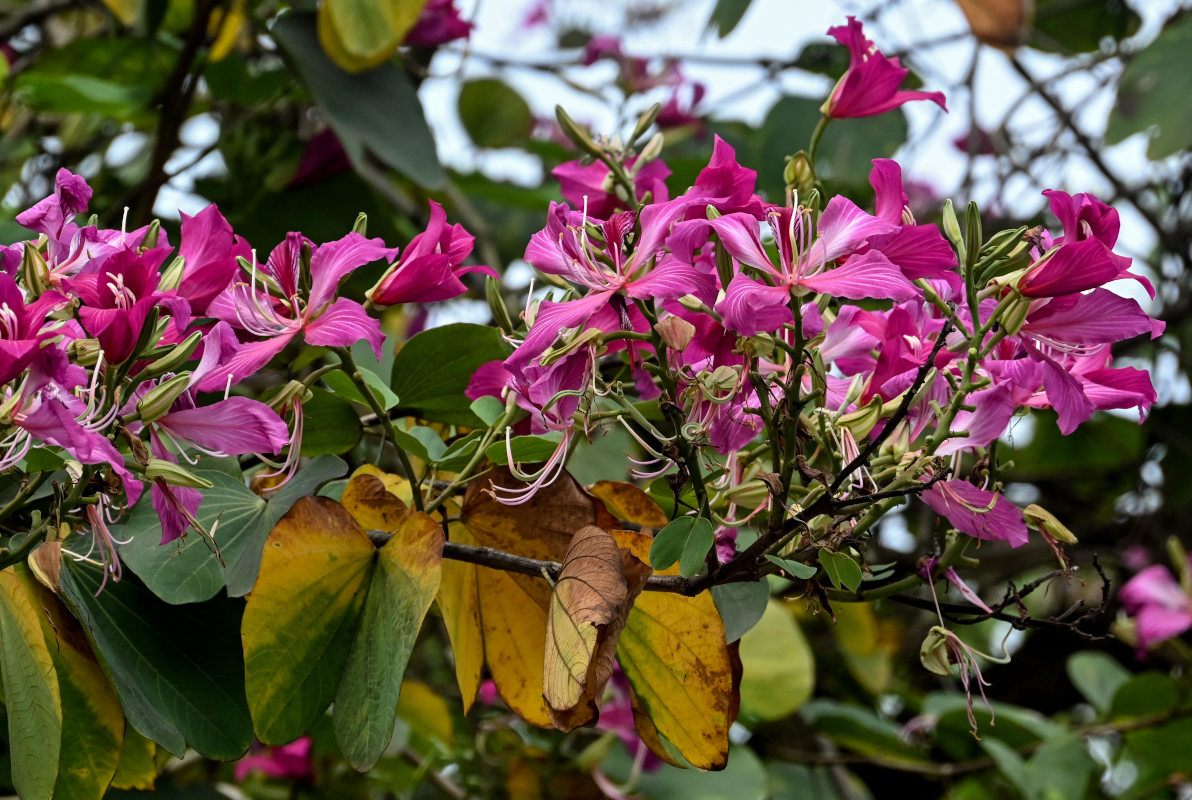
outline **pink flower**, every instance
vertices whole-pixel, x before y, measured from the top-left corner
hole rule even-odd
[[[627,204],[612,191],[612,178],[608,167],[598,161],[584,166],[577,159],[552,168],[552,175],[560,182],[560,194],[576,208],[587,208],[588,216],[603,220],[619,210],[628,210]],[[635,193],[639,201],[649,192],[652,202],[663,202],[669,198],[665,180],[670,174],[669,168],[661,161],[656,160],[643,164],[634,177]],[[626,165],[631,171],[637,159],[629,159]]]
[[[430,220],[425,231],[413,237],[399,261],[392,266],[368,294],[374,306],[381,308],[408,302],[434,302],[452,299],[468,291],[460,278],[467,273],[478,272],[497,278],[497,274],[487,266],[465,266],[461,263],[472,251],[474,239],[460,224],[447,225],[445,210],[432,199]]]
[[[936,483],[922,494],[923,501],[936,513],[947,518],[957,530],[979,539],[994,541],[1007,541],[1013,548],[1028,543],[1028,533],[1021,511],[1001,494],[980,489],[964,480],[948,480]]]
[[[235,768],[235,779],[242,783],[252,772],[259,772],[267,777],[298,780],[308,780],[313,777],[312,739],[307,735],[287,745],[265,748],[263,752],[256,752],[237,761]]]
[[[429,0],[425,5],[417,21],[407,34],[403,44],[413,47],[435,47],[462,38],[468,38],[473,27],[472,23],[461,18],[453,0]]]
[[[930,99],[946,111],[945,98],[941,92],[931,92],[898,90],[909,71],[901,66],[898,58],[886,58],[862,32],[862,24],[849,15],[847,25],[830,28],[827,32],[850,50],[850,65],[820,110],[825,116],[834,119],[870,116],[884,113],[911,101]]]
[[[1192,599],[1175,579],[1167,566],[1153,565],[1140,571],[1122,587],[1119,596],[1127,614],[1135,618],[1139,650],[1144,651],[1155,643],[1178,636],[1192,628]]]
[[[229,223],[213,203],[194,216],[182,212],[179,254],[184,260],[183,272],[177,293],[189,301],[192,312],[202,316],[212,300],[231,283],[239,271],[237,256],[250,260],[252,252],[248,243],[234,233]]]

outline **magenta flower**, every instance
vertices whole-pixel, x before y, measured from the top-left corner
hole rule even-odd
[[[76,215],[86,211],[93,192],[84,178],[63,168],[59,170],[56,176],[54,193],[40,201],[32,207],[16,216],[16,221],[24,227],[35,232],[44,234],[49,238],[55,240],[61,238],[65,227]]]
[[[775,267],[760,240],[758,221],[745,213],[730,214],[708,221],[727,252],[741,263],[761,271],[767,282],[763,283],[740,271],[732,280],[716,310],[722,315],[725,327],[746,336],[773,330],[794,320],[789,306],[791,298],[816,293],[852,299],[886,298],[900,301],[918,297],[918,289],[877,249],[853,256],[872,236],[896,232],[898,225],[868,214],[842,196],[831,198],[813,235],[809,214],[803,209],[771,209],[766,217],[778,246],[780,264]],[[844,262],[833,268],[828,266],[839,260]]]
[[[58,335],[58,331],[47,328],[47,314],[69,302],[66,298],[54,291],[48,291],[32,302],[27,304],[23,294],[10,274],[0,272],[0,386],[20,376],[35,358],[44,340]]]
[[[468,291],[460,278],[467,273],[478,272],[497,278],[497,274],[488,266],[464,266],[462,262],[472,251],[474,239],[460,224],[447,225],[445,210],[432,199],[430,220],[425,231],[413,237],[398,262],[394,264],[367,294],[373,305],[380,308],[410,302],[434,302],[452,299]]]
[[[901,66],[898,58],[886,58],[862,32],[862,23],[849,15],[847,25],[829,28],[828,34],[850,50],[850,66],[838,82],[820,110],[825,116],[834,119],[870,116],[884,113],[911,101],[930,100],[946,111],[945,98],[941,92],[910,91],[898,89],[910,71]]]
[[[473,27],[473,23],[462,19],[453,0],[428,0],[415,24],[406,35],[403,44],[412,47],[435,47],[457,39],[468,38]]]
[[[612,191],[612,178],[608,167],[598,161],[584,166],[577,160],[558,165],[550,172],[560,182],[560,194],[576,208],[586,208],[589,216],[602,220],[606,219],[618,210],[628,210],[625,202]],[[658,159],[643,164],[634,176],[635,191],[638,201],[650,192],[652,202],[665,202],[669,197],[665,181],[670,174],[669,168]],[[628,160],[627,165],[631,171],[636,162],[636,158]]]
[[[936,513],[948,519],[957,530],[979,539],[994,541],[1007,541],[1013,548],[1028,543],[1028,533],[1021,511],[1001,494],[981,489],[963,480],[939,481],[922,494],[923,501]]]
[[[289,744],[277,747],[268,747],[248,755],[236,762],[235,771],[236,782],[243,782],[252,772],[258,772],[267,777],[294,780],[308,780],[313,777],[312,739],[308,736],[304,736]]]
[[[212,300],[230,284],[239,272],[237,256],[247,259],[253,257],[249,244],[235,234],[226,219],[214,204],[207,206],[194,217],[182,212],[179,254],[185,261],[177,293],[188,301],[193,312],[202,316]]]
[[[1126,611],[1135,621],[1140,653],[1156,643],[1181,635],[1192,627],[1192,598],[1175,579],[1167,566],[1153,565],[1141,570],[1122,587],[1119,597]]]
[[[360,304],[350,299],[335,297],[339,283],[350,272],[375,260],[393,258],[398,250],[385,247],[381,239],[367,239],[353,232],[339,240],[314,247],[301,233],[291,233],[272,252],[266,264],[260,267],[260,287],[255,273],[249,283],[238,283],[212,301],[208,314],[222,318],[259,339],[242,345],[229,360],[207,374],[197,387],[202,391],[223,390],[229,381],[234,383],[255,373],[285,348],[294,337],[301,333],[307,343],[320,346],[345,347],[365,338],[379,359],[384,338],[378,320],[371,318]],[[302,290],[303,247],[311,247],[309,293]]]

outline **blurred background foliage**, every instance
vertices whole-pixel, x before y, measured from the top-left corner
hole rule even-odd
[[[528,728],[493,700],[463,717],[442,630],[428,625],[411,662],[390,754],[368,775],[355,774],[337,752],[328,719],[290,752],[258,751],[239,767],[127,744],[113,798],[136,797],[153,782],[162,797],[598,797],[622,792],[651,798],[945,796],[960,798],[1192,797],[1192,723],[1186,636],[1137,658],[1128,624],[1105,594],[1147,563],[1168,563],[1167,538],[1186,538],[1192,497],[1192,195],[1192,105],[1186,101],[1192,58],[1192,15],[1177,3],[1112,0],[858,0],[829,8],[832,24],[854,12],[886,54],[899,53],[926,87],[945,90],[951,114],[943,121],[919,108],[834,124],[820,150],[821,180],[864,204],[871,158],[896,156],[908,167],[915,212],[929,220],[945,199],[979,202],[991,225],[1046,224],[1039,190],[1094,191],[1123,212],[1123,240],[1157,287],[1156,310],[1169,326],[1162,339],[1122,345],[1120,360],[1151,368],[1161,400],[1145,424],[1105,414],[1065,438],[1046,420],[1012,429],[1016,500],[1041,499],[1079,538],[1066,573],[1041,543],[1010,552],[983,546],[975,589],[989,601],[1023,593],[1001,616],[961,630],[979,650],[1012,649],[1011,663],[985,669],[997,725],[978,704],[982,739],[969,735],[963,693],[919,667],[917,650],[931,620],[906,611],[930,600],[911,596],[817,613],[808,600],[774,601],[740,646],[746,672],[735,750],[724,774],[642,768],[611,732],[581,731],[566,736]],[[26,236],[11,217],[48,193],[60,166],[86,175],[102,224],[138,226],[157,215],[176,241],[179,207],[191,214],[212,201],[256,248],[268,248],[294,229],[320,242],[341,236],[364,210],[372,234],[399,246],[424,227],[430,197],[478,236],[477,259],[507,273],[508,301],[517,308],[528,277],[520,256],[558,191],[549,169],[576,157],[548,111],[558,102],[602,135],[625,134],[641,111],[658,101],[672,194],[683,190],[708,158],[714,132],[733,144],[771,202],[782,202],[784,157],[805,146],[823,98],[848,59],[788,3],[741,0],[461,2],[457,18],[450,2],[326,0],[320,4],[246,0],[3,0],[0,17],[0,242]],[[870,563],[906,560],[930,518],[913,506],[884,524]],[[609,437],[576,455],[572,468],[582,482],[623,472],[623,443]],[[473,300],[404,312],[444,319],[488,320],[478,287]],[[420,16],[438,12],[465,25],[437,36],[414,36]],[[1012,631],[1015,604],[1037,616],[1062,619],[1050,630]],[[485,20],[504,17],[506,38],[486,36]]]

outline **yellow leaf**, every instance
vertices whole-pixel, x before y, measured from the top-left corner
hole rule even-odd
[[[260,574],[247,603],[242,623],[247,697],[257,735],[265,744],[285,745],[303,734],[331,702],[342,674],[360,616],[377,551],[359,525],[339,503],[323,497],[300,498],[271,531],[265,545]]]
[[[1012,50],[1025,41],[1032,25],[1033,7],[1031,0],[956,0],[964,14],[975,37],[981,42],[1007,50]]]
[[[124,26],[133,26],[141,16],[144,0],[103,0],[103,3]]]
[[[636,524],[644,527],[663,528],[669,521],[666,515],[654,500],[640,488],[631,483],[611,481],[600,481],[589,488],[588,492],[604,503],[610,513],[622,521]]]
[[[672,744],[690,764],[703,769],[722,769],[728,757],[728,731],[737,714],[739,699],[734,655],[726,643],[723,624],[709,591],[690,598],[663,592],[644,592],[635,603],[619,642],[617,656],[635,694],[635,714],[648,715],[653,729]],[[631,531],[611,531],[619,545],[647,563],[651,537]],[[644,739],[662,758],[668,758],[658,742]]]
[[[397,715],[408,724],[413,732],[449,747],[454,743],[454,729],[451,709],[446,700],[427,684],[416,680],[405,680],[402,684],[397,710]]]
[[[846,665],[854,678],[869,692],[876,695],[886,691],[892,678],[892,652],[881,644],[878,621],[873,612],[871,603],[840,603],[833,607],[837,622],[830,626]]]
[[[484,660],[483,632],[481,627],[477,581],[477,568],[474,564],[446,558],[442,563],[442,571],[439,591],[436,599],[451,646],[456,676],[463,703],[463,713],[467,714],[475,700],[481,682]],[[450,538],[454,542],[466,545],[474,544],[465,526],[457,522],[449,525]]]
[[[49,643],[58,679],[63,715],[62,750],[54,792],[54,800],[98,800],[103,796],[116,773],[126,728],[124,714],[114,690],[95,657],[80,625],[51,592],[27,576],[23,576],[24,587],[41,611],[42,634]]]
[[[318,11],[317,26],[318,37],[325,51],[341,68],[353,72],[363,71],[377,66],[392,56],[420,15],[427,0],[324,0]]]
[[[814,687],[815,669],[814,657],[808,642],[786,606],[780,601],[771,599],[759,623],[742,637],[740,647],[743,675],[740,688],[740,699],[742,712],[760,720],[777,720],[791,714],[810,698]]]
[[[409,515],[409,507],[390,490],[390,485],[399,486],[392,480],[387,484],[383,478],[362,467],[355,472],[346,486],[340,501],[343,506],[363,529],[391,533],[398,530]],[[392,479],[397,476],[388,476]]]
[[[29,800],[50,800],[57,776],[62,736],[63,714],[57,672],[39,621],[40,615],[27,588],[12,566],[0,572],[0,665],[8,723],[8,748],[11,761],[11,778],[18,795]]]
[[[133,789],[146,791],[153,790],[157,773],[155,758],[157,745],[137,732],[131,725],[126,725],[123,744],[117,769],[111,783],[112,788],[121,789]]]
[[[650,569],[625,551],[625,560],[614,538],[598,527],[586,526],[575,533],[553,591],[547,627],[544,673],[544,695],[555,726],[565,731],[592,722],[597,715],[597,702],[612,674],[617,641],[631,606],[650,574]]]
[[[543,695],[543,676],[547,618],[552,590],[544,579],[478,566],[476,576],[485,659],[502,699],[517,713],[535,726],[550,727],[552,723]],[[593,500],[567,474],[539,491],[530,502],[515,506],[502,505],[486,492],[493,484],[514,488],[520,485],[506,470],[495,470],[489,480],[471,483],[464,502],[462,518],[473,543],[532,558],[561,562],[574,533],[584,526],[594,524],[596,515]]]
[[[217,8],[212,17],[210,32],[215,35],[215,39],[210,48],[208,55],[209,61],[214,62],[221,60],[231,53],[242,36],[248,24],[248,19],[243,10],[242,2],[237,2],[225,11]]]

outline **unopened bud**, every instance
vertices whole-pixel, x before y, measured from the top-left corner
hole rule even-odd
[[[68,345],[68,350],[73,362],[83,366],[91,366],[97,363],[102,347],[97,339],[75,339]]]
[[[647,142],[634,166],[634,170],[635,174],[643,166],[647,163],[656,159],[661,155],[664,143],[664,137],[662,133],[657,133]]]
[[[587,132],[568,115],[561,106],[556,106],[556,118],[563,133],[582,151],[593,156],[598,156],[602,154],[602,150]]]
[[[586,328],[566,342],[548,350],[540,357],[539,362],[543,367],[548,367],[570,354],[591,344],[600,342],[603,332],[595,328]]]
[[[874,396],[867,405],[841,416],[838,421],[839,426],[848,429],[855,439],[860,440],[869,435],[882,416],[882,402],[880,397]]]
[[[506,334],[512,334],[515,327],[500,290],[500,281],[488,275],[485,281],[485,297],[495,323]]]
[[[983,230],[979,207],[975,201],[970,201],[967,209],[966,234],[967,262],[965,266],[966,273],[971,271],[976,262],[982,244]]]
[[[153,249],[157,244],[161,230],[161,224],[159,219],[153,219],[149,226],[138,250],[139,253],[143,253],[148,250]]]
[[[198,489],[209,489],[213,486],[212,482],[196,475],[180,465],[163,459],[151,458],[145,468],[145,477],[149,480],[162,479],[167,485],[193,488]]]
[[[962,265],[968,261],[964,239],[952,201],[949,199],[945,201],[942,213],[942,228],[946,236],[958,254],[958,260]]]
[[[1016,291],[1012,291],[1001,301],[1005,307],[998,319],[1003,328],[1011,335],[1016,335],[1020,330],[1030,309],[1030,300],[1022,296]]]
[[[783,176],[787,192],[792,194],[796,197],[807,195],[815,188],[816,176],[813,164],[805,151],[800,151],[786,158],[786,164],[784,168]]]
[[[20,269],[23,284],[33,298],[52,288],[49,276],[49,268],[42,254],[33,242],[26,242]]]
[[[655,103],[639,117],[630,141],[633,142],[643,136],[654,123],[661,109],[661,103]],[[645,152],[643,151],[642,157],[645,158]]]
[[[183,372],[159,384],[145,394],[137,403],[137,411],[140,418],[143,423],[153,422],[168,413],[175,400],[188,388],[191,372]]]
[[[352,231],[362,236],[366,236],[368,219],[366,212],[360,211],[352,227]]]
[[[165,292],[176,290],[179,287],[185,266],[185,258],[180,255],[175,257],[162,273],[159,283],[159,290]]]
[[[1054,539],[1065,544],[1077,544],[1078,540],[1073,533],[1052,514],[1037,504],[1029,504],[1023,511],[1023,516],[1028,526],[1035,528]]]
[[[668,316],[658,322],[654,327],[662,340],[668,347],[680,351],[686,348],[693,338],[696,331],[696,327],[683,318],[676,316]]]
[[[201,331],[195,331],[163,355],[146,366],[138,375],[139,377],[150,378],[171,372],[176,372],[189,362],[203,335]]]
[[[926,669],[933,673],[946,676],[950,675],[952,664],[948,646],[949,632],[940,626],[933,626],[921,646],[920,653],[920,661]]]

